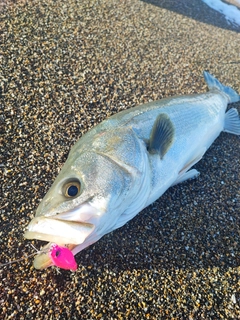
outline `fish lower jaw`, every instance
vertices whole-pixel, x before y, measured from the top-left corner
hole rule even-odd
[[[50,243],[46,244],[36,256],[33,263],[34,268],[38,270],[42,270],[54,265],[51,258],[50,253],[51,247],[53,243],[52,242],[48,242]],[[67,244],[69,245],[63,245],[72,251],[76,246],[77,245],[71,244]]]

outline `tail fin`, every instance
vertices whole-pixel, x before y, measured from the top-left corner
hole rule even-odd
[[[222,84],[214,77],[209,73],[206,71],[204,71],[204,77],[209,89],[209,90],[214,89],[220,90],[220,91],[225,93],[228,97],[229,99],[229,103],[231,103],[236,102],[240,100],[240,97],[238,93],[231,88]]]

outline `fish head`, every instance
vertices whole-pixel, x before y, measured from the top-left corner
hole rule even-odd
[[[36,239],[50,242],[46,248],[50,248],[52,243],[69,248],[77,253],[86,247],[95,242],[105,234],[112,230],[118,218],[119,209],[123,204],[131,185],[131,174],[127,172],[105,155],[95,152],[86,152],[81,154],[75,151],[74,154],[70,152],[69,157],[53,184],[39,205],[35,216],[27,227],[24,237],[28,239]],[[34,264],[37,269],[41,269],[47,267],[52,264],[49,256],[49,252],[45,250],[39,257],[37,256]],[[81,250],[76,250],[77,246]]]

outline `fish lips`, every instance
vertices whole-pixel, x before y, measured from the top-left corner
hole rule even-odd
[[[60,220],[59,218],[40,216],[41,217],[36,217],[30,222],[24,235],[25,239],[34,239],[53,242],[59,244],[72,244],[77,245],[83,243],[88,236],[92,233],[95,228],[95,225],[85,222],[80,222],[65,220]]]

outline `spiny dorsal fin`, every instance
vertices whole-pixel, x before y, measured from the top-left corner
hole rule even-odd
[[[152,154],[158,153],[162,159],[167,152],[171,145],[173,141],[174,137],[174,127],[172,123],[167,114],[161,113],[157,118],[154,123],[151,133],[150,138],[148,151]]]

